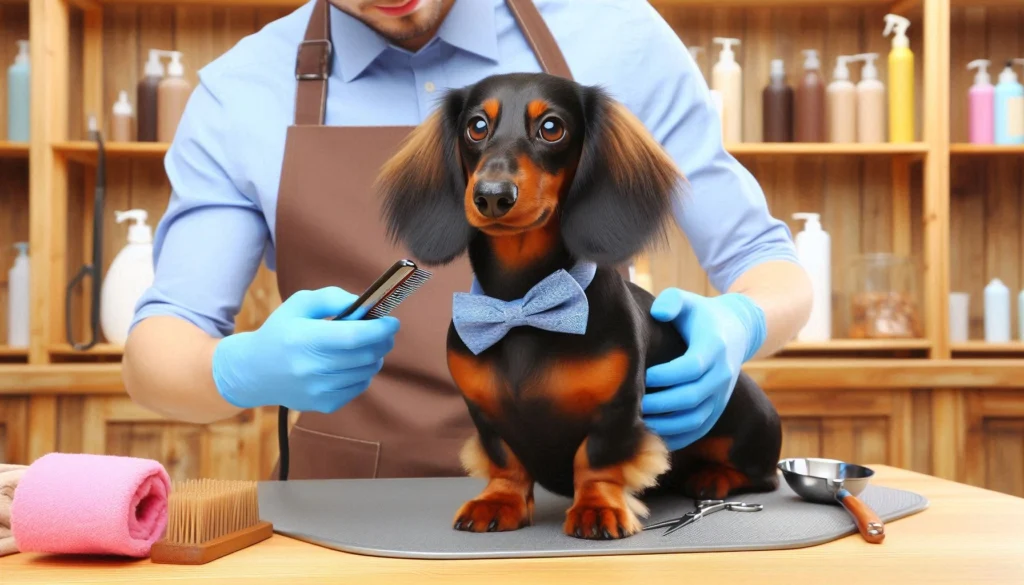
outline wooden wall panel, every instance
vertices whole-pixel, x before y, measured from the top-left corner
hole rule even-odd
[[[819,457],[832,458],[864,464],[885,464],[913,469],[913,433],[915,424],[913,410],[913,395],[907,390],[888,391],[848,391],[836,392],[814,391],[772,391],[770,396],[783,420],[783,457]]]
[[[969,484],[1024,497],[1024,392],[993,390],[966,390],[965,395],[966,443],[962,456],[965,462],[966,474],[964,480]]]
[[[824,226],[833,237],[833,326],[837,337],[846,336],[848,317],[846,309],[850,262],[857,253],[894,252],[893,232],[908,233],[912,239],[910,250],[921,274],[922,233],[919,224],[921,201],[920,167],[915,167],[912,174],[912,211],[902,217],[904,224],[894,225],[892,194],[892,159],[888,157],[766,157],[740,156],[739,160],[763,188],[772,215],[785,221],[794,233],[803,225],[790,217],[799,211],[821,212]],[[658,9],[688,47],[703,48],[697,62],[708,82],[720,49],[711,40],[718,36],[739,38],[742,42],[735,52],[744,72],[743,142],[761,142],[761,94],[767,82],[771,59],[785,59],[788,83],[795,86],[802,76],[805,49],[818,49],[826,82],[831,78],[836,56],[876,51],[880,79],[886,78],[889,43],[882,35],[884,10],[849,8],[767,8],[746,10],[678,8],[666,7]],[[651,254],[651,266],[654,291],[675,285],[704,294],[716,294],[683,234],[673,229],[668,246]],[[912,36],[913,50],[921,55],[920,33]],[[859,80],[860,64],[850,66],[853,82]],[[920,19],[913,21],[912,30],[920,30]]]
[[[26,464],[28,457],[29,430],[28,419],[28,397],[1,397],[0,402],[0,463]]]
[[[970,293],[970,339],[984,340],[983,289],[994,278],[1000,278],[1015,296],[1024,286],[1024,232],[1021,221],[1024,193],[1024,156],[1002,156],[998,157],[953,157],[951,168],[951,291]],[[965,7],[953,9],[952,18],[950,93],[951,133],[953,142],[968,142],[968,91],[974,80],[974,73],[967,70],[966,65],[971,61],[984,58],[993,61],[989,71],[995,84],[1007,60],[1024,55],[1024,8],[1006,7]],[[1012,334],[1017,339],[1022,332],[1017,331],[1017,307],[1015,301],[1011,306]]]

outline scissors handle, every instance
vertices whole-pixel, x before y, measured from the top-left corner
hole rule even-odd
[[[744,512],[755,512],[763,510],[763,505],[743,502],[730,502],[726,504],[726,508],[731,511]]]

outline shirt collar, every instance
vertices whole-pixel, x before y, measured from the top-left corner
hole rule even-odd
[[[493,2],[482,0],[456,0],[438,31],[437,38],[452,46],[497,63],[498,45]],[[390,48],[408,54],[405,50],[391,45],[387,40],[361,21],[332,6],[330,11],[331,17],[332,42],[337,69],[344,81],[349,82],[356,78],[385,51]],[[432,43],[429,43],[424,47],[425,51]]]

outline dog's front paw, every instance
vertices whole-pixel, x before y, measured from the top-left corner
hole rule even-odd
[[[579,500],[567,511],[564,526],[565,534],[579,538],[608,540],[628,537],[640,531],[642,527],[636,515],[624,502],[620,503],[606,498],[584,498]]]
[[[454,529],[459,531],[482,532],[510,531],[520,529],[530,523],[529,505],[525,499],[516,494],[490,493],[465,503],[455,516]]]

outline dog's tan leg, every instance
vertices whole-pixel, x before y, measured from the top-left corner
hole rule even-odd
[[[627,461],[614,465],[596,469],[591,467],[587,453],[587,440],[578,449],[574,462],[574,503],[567,512],[564,527],[565,534],[581,538],[598,539],[622,538],[636,533],[642,529],[638,516],[646,516],[648,512],[645,505],[636,498],[636,494],[656,484],[657,478],[669,469],[669,453],[663,442],[656,435],[645,433],[636,455]]]
[[[478,437],[474,436],[466,444],[461,453],[462,465],[471,476],[489,480],[480,495],[464,504],[455,515],[454,528],[461,531],[486,532],[515,530],[532,523],[534,502],[533,491],[534,482],[510,449],[502,442],[506,457],[505,466],[500,466],[492,461],[483,448]]]

